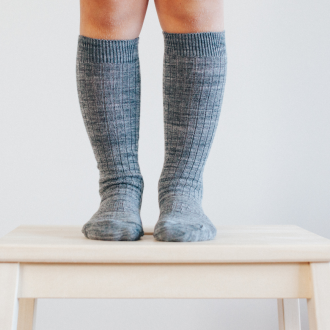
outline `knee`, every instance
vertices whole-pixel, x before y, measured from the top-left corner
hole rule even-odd
[[[169,30],[176,30],[180,32],[193,32],[209,30],[222,30],[223,20],[223,0],[186,0],[182,1],[172,0],[155,0],[157,9],[161,24],[164,30],[170,32]]]
[[[199,26],[203,25],[208,18],[207,13],[206,15],[207,10],[204,8],[199,8],[199,10],[195,10],[197,9],[190,3],[188,3],[184,6],[179,6],[173,10],[172,9],[171,15],[172,19],[176,21],[180,24],[194,28],[198,28]]]
[[[84,11],[85,20],[90,24],[103,30],[108,30],[113,29],[120,26],[124,24],[131,19],[131,12],[129,6],[124,6],[121,4],[126,2],[125,1],[101,0],[94,0],[86,2],[86,7]]]
[[[142,0],[140,3],[133,0],[81,0],[81,30],[87,33],[106,38],[108,37],[134,37],[139,34],[139,30],[141,29],[146,7]]]

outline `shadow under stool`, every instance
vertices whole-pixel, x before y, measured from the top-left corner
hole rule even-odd
[[[32,330],[35,323],[37,298],[192,298],[277,298],[278,304],[279,330],[300,330],[299,298],[307,298],[310,330],[330,330],[330,240],[322,237],[296,226],[287,225],[269,226],[218,226],[218,235],[214,241],[187,243],[171,243],[154,241],[151,230],[145,230],[146,234],[141,240],[133,242],[116,242],[89,240],[84,237],[79,226],[20,226],[0,239],[0,330]]]

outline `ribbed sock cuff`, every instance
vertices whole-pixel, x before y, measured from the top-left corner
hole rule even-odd
[[[219,32],[210,32],[188,33],[170,33],[163,31],[165,51],[165,54],[170,55],[175,55],[189,57],[217,56],[220,56],[222,51],[225,47],[225,31]]]
[[[80,62],[87,63],[124,63],[133,62],[138,59],[138,49],[139,37],[134,39],[124,40],[111,40],[95,39],[79,35],[78,42],[78,47],[77,58]]]

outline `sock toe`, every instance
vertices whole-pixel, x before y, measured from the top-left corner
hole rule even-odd
[[[134,241],[140,239],[144,234],[142,226],[134,219],[116,220],[111,217],[100,219],[92,219],[83,226],[82,231],[86,238],[96,240],[119,241]]]
[[[159,241],[174,242],[190,242],[205,241],[214,239],[216,235],[217,230],[210,221],[206,217],[206,215],[204,219],[196,219],[192,216],[186,215],[185,216],[172,214],[172,215],[162,216],[157,223],[155,227],[154,234],[155,239]]]

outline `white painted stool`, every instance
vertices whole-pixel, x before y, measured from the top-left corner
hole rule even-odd
[[[280,330],[300,330],[299,302],[298,298],[307,298],[310,330],[330,330],[330,240],[324,238],[296,226],[228,226],[218,227],[218,237],[213,241],[193,243],[168,243],[155,241],[149,230],[139,242],[112,242],[87,240],[80,231],[80,227],[64,226],[20,226],[0,240],[0,330],[32,330],[35,316],[36,299],[43,298],[277,298]]]

